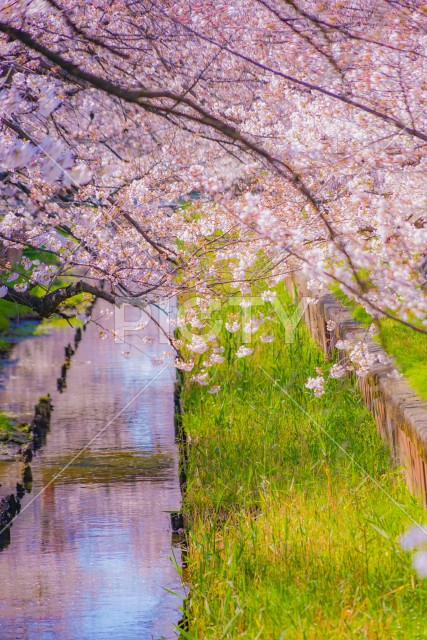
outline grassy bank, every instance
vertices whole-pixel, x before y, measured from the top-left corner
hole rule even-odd
[[[395,322],[389,319],[382,319],[380,329],[380,341],[385,350],[390,354],[394,356],[399,369],[407,379],[412,388],[427,401],[427,335],[415,332],[403,325]]]
[[[399,469],[393,469],[371,417],[347,379],[331,381],[324,397],[316,399],[303,386],[323,357],[301,324],[291,344],[285,344],[283,328],[274,324],[275,342],[258,346],[250,358],[228,358],[218,367],[214,383],[222,386],[218,395],[206,394],[206,387],[188,386],[183,390],[184,424],[191,441],[184,511],[188,522],[190,598],[188,604],[189,630],[182,637],[200,640],[226,638],[370,639],[427,638],[427,586],[416,579],[409,556],[401,551],[397,539],[413,522],[426,519],[420,505],[410,496]],[[238,334],[227,335],[226,357],[238,347]]]
[[[394,357],[397,367],[407,380],[411,387],[422,397],[427,401],[427,335],[417,332],[402,324],[388,318],[381,318],[377,340],[388,354]],[[373,322],[373,318],[364,310],[362,306],[355,303],[336,288],[333,291],[336,297],[349,307],[354,318],[367,326]]]
[[[0,300],[0,352],[5,352],[10,348],[13,336],[20,335],[20,333],[23,328],[22,322],[23,322],[34,315],[30,309],[24,306],[1,299]]]
[[[32,437],[29,424],[24,423],[20,423],[11,415],[5,412],[0,412],[0,456],[2,445],[20,445],[31,441]]]

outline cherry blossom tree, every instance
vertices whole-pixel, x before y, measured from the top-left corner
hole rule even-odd
[[[245,298],[255,283],[267,283],[262,300],[274,302],[273,286],[292,272],[303,271],[314,299],[334,284],[377,320],[385,315],[426,334],[427,198],[425,188],[427,128],[427,5],[421,0],[211,0],[93,0],[0,0],[0,297],[30,306],[42,316],[73,313],[66,303],[76,293],[95,295],[110,302],[157,303],[176,295],[193,296],[182,321],[196,330],[186,346],[191,354],[203,356],[203,369],[193,371],[194,383],[210,386],[208,368],[225,360],[215,335],[197,336],[212,300],[237,294]],[[422,548],[413,559],[420,576],[426,576],[425,531],[418,526],[401,540],[405,549]],[[338,347],[348,354],[360,374],[369,369],[369,355],[364,346],[343,342]],[[321,371],[305,385],[321,396],[325,382]],[[255,334],[264,317],[252,315],[244,327],[246,336]],[[231,335],[239,330],[238,314],[231,313],[225,326]],[[7,257],[9,248],[23,249],[23,257],[13,264]],[[342,361],[330,368],[330,377],[341,377],[346,369]],[[176,360],[179,368],[192,371],[193,358]],[[254,348],[241,344],[235,356],[249,357]],[[274,337],[263,333],[260,342],[270,342]]]
[[[120,0],[78,3],[73,0],[4,0],[0,1],[1,65],[1,239],[4,246],[43,251],[35,260],[26,256],[14,266],[3,260],[2,296],[26,304],[45,316],[63,310],[67,300],[77,292],[87,292],[113,302],[123,298],[155,302],[184,292],[196,295],[203,311],[209,299],[236,291],[247,294],[252,282],[262,279],[271,287],[294,270],[304,271],[315,297],[333,282],[375,317],[390,316],[420,332],[427,332],[425,287],[426,251],[425,145],[427,141],[426,44],[427,13],[423,2],[383,0],[308,2],[301,0],[235,0],[222,4],[211,2]],[[191,193],[202,195],[189,206],[181,197]],[[31,292],[36,283],[46,291],[41,297]],[[66,275],[71,284],[52,289]]]

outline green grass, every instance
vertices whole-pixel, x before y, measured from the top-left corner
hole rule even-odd
[[[33,322],[28,320],[34,317],[34,312],[26,306],[0,299],[0,352],[6,353],[11,347],[18,337],[24,337],[35,333],[37,325]]]
[[[23,250],[23,255],[34,261],[34,260],[38,259],[41,263],[48,264],[54,264],[59,266],[60,262],[56,256],[48,252],[41,249],[27,248]]]
[[[7,341],[0,339],[0,354],[4,354],[7,353],[11,346],[11,344]]]
[[[304,326],[300,325],[291,344],[285,344],[283,329],[276,323],[274,343],[257,347],[254,355],[241,360],[230,357],[218,369],[213,383],[222,385],[219,395],[208,395],[205,388],[184,384],[183,395],[185,413],[182,419],[190,439],[187,492],[184,498],[184,512],[188,526],[189,566],[184,577],[189,583],[190,595],[188,603],[189,629],[182,637],[194,639],[376,639],[411,639],[427,637],[427,585],[418,581],[412,569],[410,555],[402,552],[397,539],[413,522],[426,520],[419,502],[409,494],[400,469],[392,468],[387,450],[383,447],[371,416],[348,380],[330,381],[326,395],[317,400],[303,387],[308,377],[324,360]],[[236,349],[236,337],[225,335],[227,357]],[[269,374],[285,391],[274,385]]]
[[[10,325],[10,320],[18,320],[21,318],[25,318],[32,311],[23,305],[22,305],[4,300],[5,299],[0,299],[0,333],[3,333],[7,331]]]
[[[399,369],[408,380],[409,384],[427,401],[427,335],[418,333],[403,325],[386,318],[381,320],[380,333],[380,340],[384,348],[389,354],[394,356]]]
[[[29,425],[22,423],[17,423],[12,416],[4,412],[0,412],[0,442],[13,442],[18,444],[22,444],[31,440],[32,436]]]
[[[380,322],[380,329],[377,339],[388,354],[394,357],[398,369],[405,377],[412,388],[422,397],[427,400],[427,335],[416,331],[398,322],[388,318],[382,318]],[[349,307],[354,318],[366,326],[372,323],[373,319],[362,307],[351,300],[337,288],[334,288],[334,294],[344,305]]]
[[[70,326],[74,328],[83,327],[83,322],[75,317],[68,319],[60,318],[56,317],[52,317],[48,319],[44,319],[40,324],[38,324],[34,332],[35,335],[45,335],[51,333],[52,329],[56,329],[65,328]]]
[[[4,412],[0,412],[0,439],[2,436],[6,437],[13,429],[14,423],[12,417],[8,414]]]

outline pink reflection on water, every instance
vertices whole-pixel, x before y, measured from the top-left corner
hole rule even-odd
[[[33,461],[34,495],[131,400],[140,389],[158,377],[112,425],[26,510],[31,495],[23,498],[24,510],[14,523],[11,532],[11,543],[0,555],[0,600],[1,638],[5,640],[30,638],[72,640],[79,639],[176,637],[173,626],[179,618],[180,599],[164,589],[180,590],[179,578],[169,557],[172,553],[169,511],[179,507],[178,464],[173,425],[173,369],[152,367],[150,357],[165,349],[165,345],[144,345],[146,356],[134,349],[130,359],[122,358],[123,345],[97,338],[98,329],[90,324],[67,372],[67,388],[61,396],[55,389],[63,359],[64,346],[73,339],[73,329],[55,329],[49,337],[32,338],[17,345],[12,352],[16,362],[7,368],[6,388],[0,392],[0,409],[4,410],[13,405],[22,417],[31,415],[34,403],[40,395],[50,392],[55,406],[51,427],[45,444]],[[0,463],[0,481],[6,488],[9,475],[16,482],[17,464]],[[148,325],[144,333],[156,339],[156,330]]]

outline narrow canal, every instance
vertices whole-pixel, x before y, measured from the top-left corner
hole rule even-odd
[[[50,392],[54,407],[50,429],[45,443],[32,461],[33,484],[31,492],[23,497],[21,512],[12,525],[10,544],[0,552],[0,637],[4,640],[121,640],[176,638],[174,627],[180,617],[181,599],[169,591],[180,592],[180,581],[171,557],[180,561],[178,548],[172,546],[169,511],[179,507],[178,454],[174,439],[173,412],[174,370],[166,363],[155,367],[151,362],[166,346],[158,344],[157,331],[153,324],[135,334],[130,358],[123,357],[124,345],[98,338],[98,328],[90,322],[67,373],[67,387],[61,395],[56,389],[56,380],[60,373],[66,343],[73,341],[75,331],[68,327],[53,329],[49,335],[25,339],[13,348],[10,363],[3,367],[0,394],[0,411],[14,411],[21,419],[30,420],[38,397]],[[0,494],[13,491],[20,474],[21,463],[0,462]],[[105,307],[98,303],[94,315]]]

